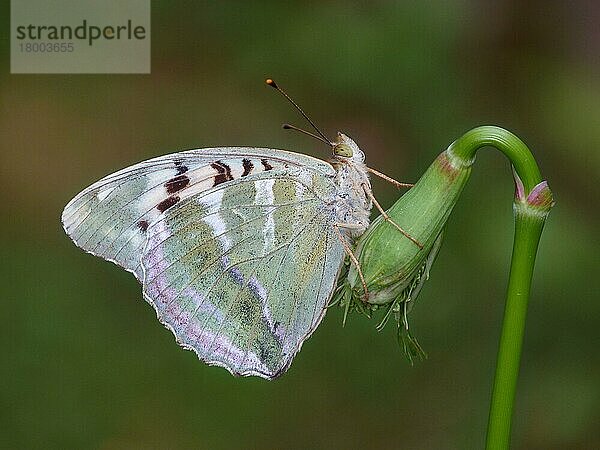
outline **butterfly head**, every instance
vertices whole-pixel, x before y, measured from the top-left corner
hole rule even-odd
[[[350,161],[357,163],[364,163],[365,159],[365,155],[354,141],[343,133],[338,132],[336,140],[332,144],[333,154],[334,158],[341,160]]]

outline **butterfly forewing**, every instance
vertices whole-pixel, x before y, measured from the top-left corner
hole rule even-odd
[[[148,160],[105,177],[76,196],[65,208],[62,219],[65,230],[78,246],[91,253],[116,263],[141,278],[140,256],[146,239],[145,235],[147,227],[170,207],[189,197],[235,179],[252,177],[262,172],[302,166],[309,162],[318,172],[332,170],[324,163],[316,159],[278,150],[247,148],[214,148],[188,151]]]
[[[323,199],[332,198],[335,193],[331,182],[306,170],[293,174],[263,173],[252,182],[238,181],[189,198],[170,209],[148,229],[148,239],[143,258],[145,296],[155,307],[160,320],[172,330],[181,344],[193,350],[205,361],[228,368],[232,373],[240,375],[257,375],[272,379],[286,369],[304,341],[320,322],[343,258],[343,250],[333,233],[334,210]]]

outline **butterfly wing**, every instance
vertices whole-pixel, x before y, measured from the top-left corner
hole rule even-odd
[[[277,150],[244,148],[196,150],[170,155],[141,163],[108,176],[86,189],[68,204],[63,214],[63,224],[70,237],[83,249],[114,262],[133,272],[143,284],[144,297],[156,309],[159,320],[172,331],[181,345],[196,352],[207,363],[224,367],[235,375],[255,375],[270,379],[284,373],[301,346],[321,321],[344,257],[343,248],[333,233],[334,205],[337,188],[333,181],[335,172],[328,163],[306,156]]]
[[[145,161],[105,177],[84,190],[68,203],[62,214],[62,220],[65,231],[78,246],[88,252],[113,262],[133,273],[141,281],[142,275],[140,260],[148,226],[170,207],[189,197],[235,179],[249,177],[267,171],[309,166],[328,177],[333,169],[327,163],[308,156],[278,150],[237,147],[198,149],[177,153]]]

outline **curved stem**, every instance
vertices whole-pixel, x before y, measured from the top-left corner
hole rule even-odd
[[[448,151],[458,165],[471,165],[478,149],[485,146],[492,146],[503,152],[510,160],[516,172],[517,193],[515,200],[515,232],[506,304],[500,340],[495,377],[490,408],[486,445],[487,450],[508,449],[510,442],[510,429],[518,376],[528,302],[536,254],[546,215],[552,205],[552,197],[546,183],[542,183],[540,172],[536,162],[528,148],[518,137],[504,129],[492,126],[482,126],[468,132],[452,144]],[[539,195],[545,188],[544,195]]]
[[[529,192],[538,184],[542,181],[541,175],[535,159],[524,142],[511,132],[496,126],[480,126],[469,131],[451,144],[449,151],[465,163],[470,165],[474,160],[476,152],[481,148],[487,146],[495,147],[507,156],[521,179],[527,192]]]

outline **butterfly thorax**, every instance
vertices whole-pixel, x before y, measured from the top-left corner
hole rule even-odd
[[[355,238],[361,235],[368,227],[372,202],[369,194],[371,190],[367,167],[364,162],[365,158],[364,154],[352,139],[341,133],[338,133],[338,139],[334,146],[334,155],[330,162],[336,171],[336,183],[338,187],[338,192],[336,198],[336,208],[337,220],[342,226],[348,236]]]

